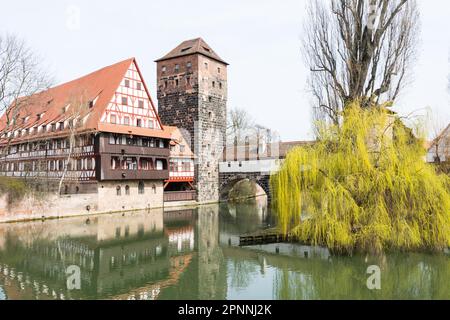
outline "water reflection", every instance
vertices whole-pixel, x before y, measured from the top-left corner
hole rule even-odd
[[[350,258],[333,257],[324,249],[288,244],[282,244],[246,247],[238,247],[239,235],[270,226],[274,224],[265,198],[258,198],[246,203],[204,206],[189,210],[165,211],[159,210],[84,218],[80,218],[0,225],[0,299],[381,299],[450,299],[450,260],[448,256],[415,254],[387,255],[381,258],[354,257]],[[379,265],[382,271],[382,289],[373,291],[366,289],[366,268],[371,264]],[[79,266],[81,273],[81,290],[68,290],[66,269],[72,265]]]

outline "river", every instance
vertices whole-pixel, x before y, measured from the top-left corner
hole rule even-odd
[[[290,244],[279,244],[239,247],[239,235],[273,226],[274,221],[264,197],[237,204],[226,203],[179,210],[155,210],[31,222],[0,224],[0,299],[165,299],[450,299],[450,255],[409,253],[389,254],[378,257],[361,256],[345,257],[331,256],[326,249]],[[368,279],[374,275],[367,270],[371,265],[379,269],[378,278],[371,278],[370,283],[377,286],[367,286]]]

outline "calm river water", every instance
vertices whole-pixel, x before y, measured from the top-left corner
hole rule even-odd
[[[352,257],[333,257],[324,249],[285,244],[245,247],[238,247],[239,235],[271,226],[273,222],[264,197],[241,204],[226,204],[207,206],[186,210],[169,211],[155,210],[140,212],[77,218],[13,224],[0,224],[0,300],[5,299],[450,299],[450,255],[405,254],[387,255],[378,258],[358,256]],[[381,271],[381,290],[368,290],[366,283],[368,277],[367,268],[371,265],[378,265]]]

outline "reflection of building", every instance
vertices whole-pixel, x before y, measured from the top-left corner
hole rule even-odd
[[[153,295],[145,294],[149,298],[156,298],[154,289],[161,288],[176,283],[181,274],[190,264],[195,247],[193,216],[192,211],[182,213],[185,219],[171,219],[171,215],[166,215],[163,223],[164,215],[162,211],[131,214],[130,216],[102,216],[91,219],[87,225],[85,219],[73,219],[71,223],[61,222],[47,225],[44,234],[39,233],[39,224],[4,225],[2,235],[4,239],[0,254],[0,264],[3,269],[11,270],[22,275],[23,279],[18,279],[18,286],[27,286],[26,279],[29,279],[36,295],[43,296],[43,291],[47,292],[51,299],[53,290],[58,298],[79,298],[124,297],[137,288],[152,288]],[[81,267],[81,291],[66,291],[66,269],[70,264]],[[170,226],[166,231],[165,222]],[[76,231],[71,234],[72,229]]]

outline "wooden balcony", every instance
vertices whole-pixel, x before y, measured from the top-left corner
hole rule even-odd
[[[192,201],[196,199],[196,192],[195,190],[191,190],[189,191],[164,191],[164,202],[187,201]]]
[[[100,180],[104,181],[107,180],[164,180],[168,179],[169,175],[169,170],[121,170],[123,169],[114,170],[108,169],[110,170],[102,170]]]

